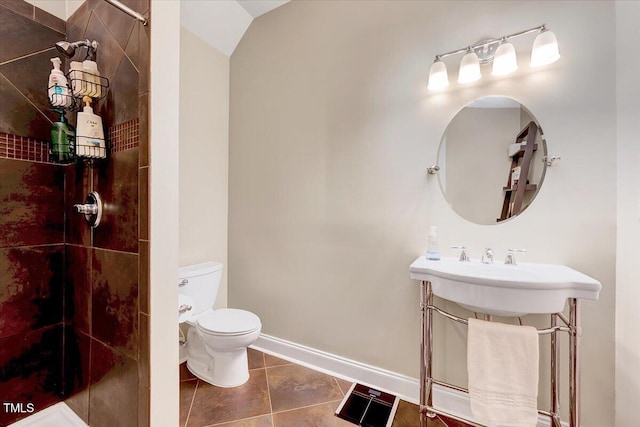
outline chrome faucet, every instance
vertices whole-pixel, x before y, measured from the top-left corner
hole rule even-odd
[[[492,249],[488,247],[486,247],[483,254],[482,259],[482,263],[488,264],[493,263],[494,253]]]
[[[515,253],[516,252],[522,253],[527,252],[526,249],[508,249],[507,256],[506,256],[504,264],[509,265],[517,265],[514,252]]]
[[[460,258],[459,256],[459,261],[464,262],[468,262],[471,260],[470,259],[466,251],[466,247],[464,246],[451,246],[451,248],[456,249],[461,249]]]

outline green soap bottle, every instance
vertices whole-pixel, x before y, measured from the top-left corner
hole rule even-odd
[[[52,124],[51,135],[51,152],[54,161],[61,162],[68,162],[72,157],[72,153],[70,149],[70,138],[72,143],[75,135],[74,129],[67,122],[64,111],[57,110],[60,115],[60,120]]]

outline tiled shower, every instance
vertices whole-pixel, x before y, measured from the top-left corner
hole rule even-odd
[[[26,403],[32,403],[36,411],[63,400],[90,426],[147,426],[149,415],[149,306],[148,302],[149,256],[148,211],[148,169],[149,29],[102,0],[88,0],[65,22],[22,0],[0,0],[0,185],[0,402],[22,403],[24,411],[8,411],[0,407],[0,426],[30,415]],[[97,60],[101,73],[111,81],[109,93],[94,110],[102,117],[110,150],[107,161],[89,164],[58,165],[50,161],[48,151],[51,123],[57,116],[48,109],[46,89],[51,57],[60,56],[53,45],[59,40],[98,40]],[[90,190],[98,191],[106,204],[102,225],[92,230],[82,216],[73,212],[73,203],[82,203]],[[131,0],[123,2],[148,17],[149,0]]]

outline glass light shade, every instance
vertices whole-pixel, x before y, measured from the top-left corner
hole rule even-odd
[[[481,78],[480,66],[478,56],[473,52],[468,52],[461,60],[458,78],[457,82],[462,84],[473,82]]]
[[[446,66],[441,60],[436,60],[432,65],[429,72],[428,90],[433,91],[437,91],[441,90],[445,88],[449,85],[448,75],[447,71]]]
[[[542,66],[550,64],[556,61],[560,58],[556,36],[552,31],[545,30],[538,35],[534,41],[532,51],[530,65],[534,67]]]
[[[492,75],[499,76],[506,75],[516,71],[518,67],[514,45],[508,42],[503,42],[496,50],[493,62]]]

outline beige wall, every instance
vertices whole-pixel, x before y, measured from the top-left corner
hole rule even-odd
[[[617,67],[618,167],[618,207],[616,309],[616,427],[632,427],[638,424],[638,403],[640,399],[640,319],[639,303],[640,299],[640,192],[640,144],[638,140],[638,118],[640,118],[640,105],[637,98],[640,93],[640,60],[638,55],[632,54],[640,37],[640,29],[637,24],[640,19],[640,2],[616,2],[617,29]]]
[[[229,112],[229,58],[187,30],[181,27],[180,72],[180,203],[179,258],[181,266],[208,261],[218,261],[224,264],[223,276],[215,307],[227,307],[227,254],[228,178]]]
[[[440,247],[445,256],[454,254],[449,245],[466,244],[476,259],[484,246],[491,246],[500,260],[508,247],[527,248],[522,261],[564,263],[602,281],[600,301],[583,303],[583,427],[609,426],[614,415],[614,327],[616,208],[616,138],[615,57],[615,7],[613,2],[423,2],[303,1],[290,3],[254,21],[231,59],[229,246],[230,305],[252,310],[261,316],[264,333],[417,378],[419,333],[418,284],[408,278],[408,265],[425,250],[429,224],[439,225]],[[548,170],[543,188],[530,208],[514,220],[497,226],[477,226],[458,217],[445,202],[435,177],[426,177],[426,166],[435,163],[439,141],[450,119],[468,102],[485,95],[506,95],[523,103],[543,126],[551,155],[562,155],[562,161]],[[546,23],[558,36],[562,57],[559,62],[535,72],[527,66],[533,35],[515,40],[521,70],[509,77],[493,78],[485,67],[483,80],[464,89],[454,83],[443,95],[426,92],[427,73],[435,55],[492,36],[497,36]],[[436,374],[444,379],[465,383],[465,331],[436,319]],[[446,61],[454,82],[459,58]],[[540,406],[548,401],[544,386]],[[535,318],[526,321],[541,324],[548,320]],[[544,367],[542,385],[549,380]]]

